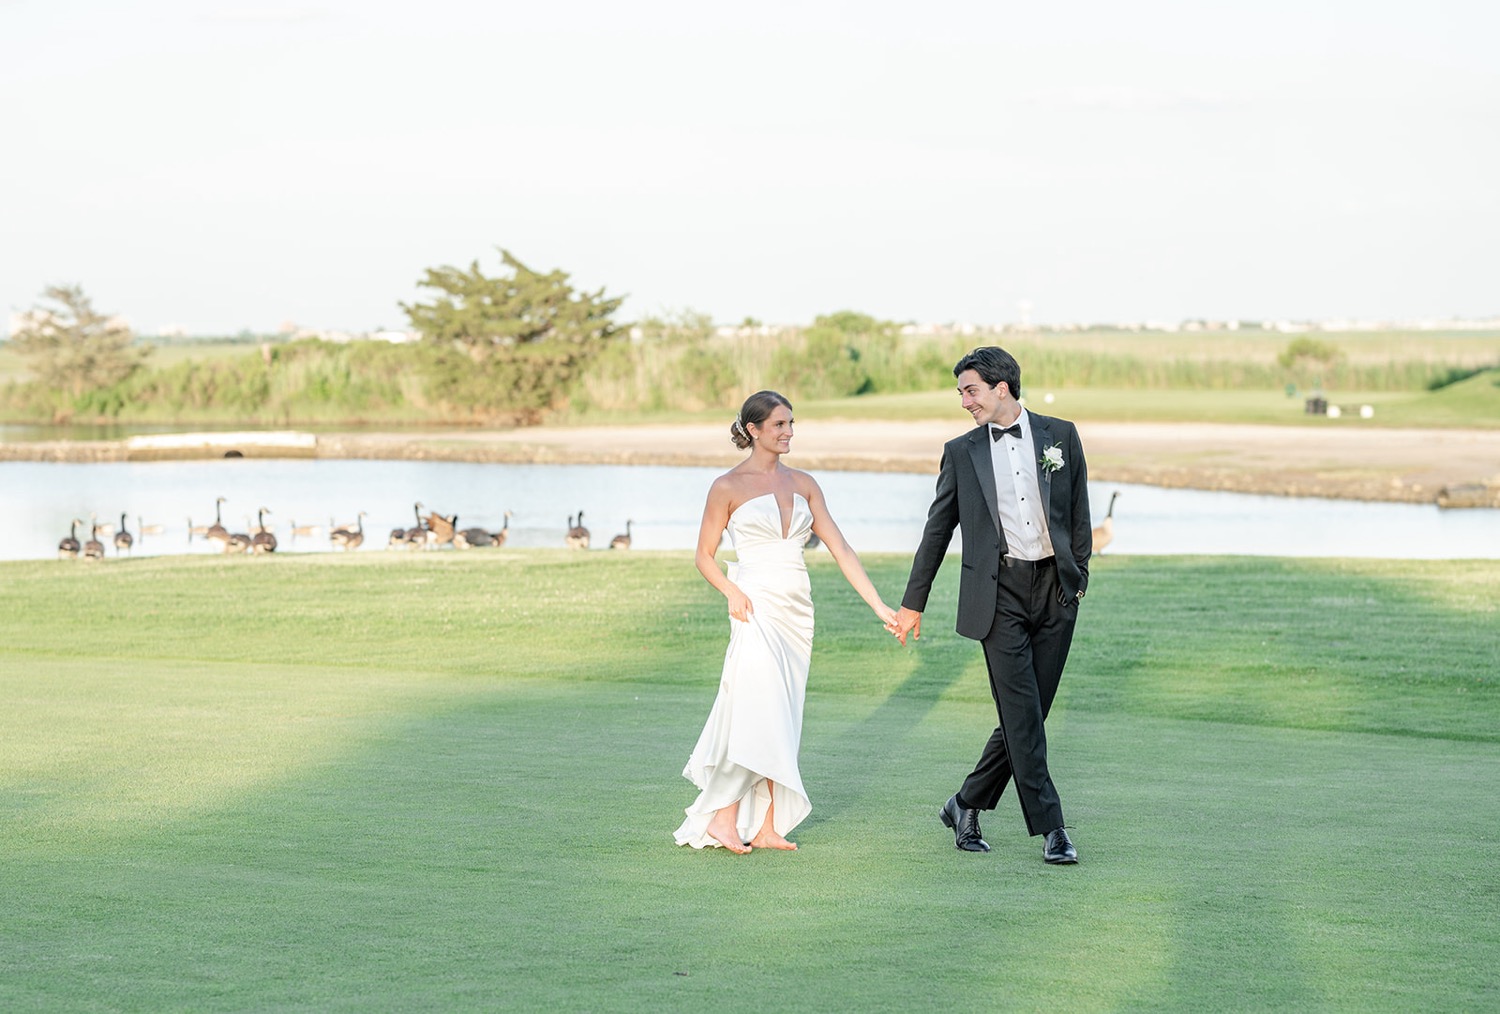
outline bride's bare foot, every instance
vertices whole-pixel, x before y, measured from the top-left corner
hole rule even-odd
[[[760,829],[751,841],[751,847],[768,848],[782,850],[796,850],[798,845],[787,840],[774,830],[774,783],[768,779],[766,783],[768,792],[772,797]]]
[[[741,841],[737,829],[731,824],[727,831],[711,824],[706,830],[707,834],[722,846],[732,852],[738,854],[745,854],[751,851],[751,847],[747,846]]]
[[[797,850],[797,845],[778,834],[773,830],[763,828],[750,843],[753,848],[767,848],[783,850]]]

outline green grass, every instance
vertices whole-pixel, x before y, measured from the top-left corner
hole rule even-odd
[[[259,348],[257,343],[203,340],[199,341],[164,344],[151,343],[151,353],[148,362],[152,367],[165,368],[190,360],[209,362],[236,358],[257,353]],[[0,384],[29,379],[32,375],[26,361],[9,348],[8,343],[0,341]]]
[[[961,855],[935,818],[995,720],[976,646],[950,633],[956,572],[941,575],[922,643],[904,651],[887,639],[823,553],[812,564],[819,615],[801,766],[815,805],[794,855],[699,853],[670,844],[693,787],[678,775],[711,703],[727,630],[721,602],[681,554],[471,553],[0,563],[0,871],[0,1007],[17,1010],[340,1009],[676,1010],[729,1003],[821,1010],[1165,1009],[1478,1010],[1499,1004],[1500,793],[1500,570],[1491,562],[1402,562],[1130,557],[1098,559],[1072,659],[1049,728],[1053,766],[1083,858],[1076,868],[1047,868],[1009,795],[984,824],[993,854]],[[904,580],[905,559],[873,557],[871,574],[894,597]]]
[[[1338,419],[1307,415],[1304,406],[1306,391],[1289,398],[1284,390],[1153,390],[1101,387],[1051,389],[1023,384],[1028,406],[1037,411],[1084,422],[1163,422],[1288,425],[1325,427],[1500,428],[1500,370],[1490,370],[1436,391],[1325,392],[1325,397],[1345,413]],[[796,412],[800,418],[831,418],[911,420],[960,417],[958,397],[950,388],[919,393],[863,396],[853,398],[796,403]],[[1359,418],[1359,408],[1367,404],[1375,410],[1371,419]]]

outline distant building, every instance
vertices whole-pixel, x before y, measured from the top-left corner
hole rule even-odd
[[[422,338],[419,332],[393,329],[381,329],[369,332],[352,332],[340,330],[294,327],[293,331],[279,331],[290,340],[316,339],[334,343],[344,344],[355,341],[382,341],[397,344],[416,342]]]

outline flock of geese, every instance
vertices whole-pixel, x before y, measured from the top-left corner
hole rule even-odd
[[[390,529],[386,544],[389,549],[437,549],[448,545],[458,549],[503,547],[507,541],[512,511],[505,510],[501,528],[493,532],[480,527],[457,528],[458,516],[428,511],[420,501],[413,505],[415,525]],[[265,520],[272,510],[262,507],[257,510],[257,523],[244,533],[231,532],[222,524],[222,507],[227,498],[216,498],[214,524],[196,526],[188,519],[189,540],[196,536],[219,543],[224,554],[273,554],[280,542]],[[96,515],[90,514],[89,538],[80,544],[79,529],[86,523],[76,518],[71,520],[69,533],[57,545],[60,559],[103,560],[106,550],[100,535],[111,536],[117,554],[132,552],[136,539],[126,527],[127,514],[121,513],[119,526],[98,522]],[[329,522],[328,535],[331,545],[346,551],[360,548],[365,542],[364,520],[368,514],[361,510],[353,523],[339,525]],[[591,548],[591,532],[583,523],[584,512],[580,509],[576,515],[569,515],[563,542],[568,548],[585,550]],[[1113,510],[1120,493],[1113,491],[1105,517],[1092,531],[1093,552],[1100,552],[1114,540]],[[624,532],[611,538],[609,549],[630,549],[633,521],[627,520]],[[320,525],[299,525],[291,521],[291,538],[319,536],[323,529]],[[138,517],[138,530],[142,535],[163,533],[164,525],[148,525]]]
[[[414,504],[414,526],[391,528],[386,544],[389,549],[498,548],[506,544],[512,511],[504,510],[502,527],[494,532],[480,527],[458,528],[458,515],[428,511],[420,501]],[[220,496],[215,501],[215,522],[210,525],[196,525],[188,518],[189,542],[196,536],[218,544],[225,554],[270,554],[276,551],[280,542],[265,520],[272,510],[259,507],[255,526],[246,519],[247,532],[231,532],[222,522],[222,508],[227,498]],[[71,520],[69,534],[58,542],[58,556],[64,559],[102,560],[106,554],[101,536],[112,536],[116,554],[133,551],[135,539],[127,529],[127,516],[122,512],[118,528],[109,523],[100,523],[95,514],[90,515],[88,540],[80,543],[78,530],[86,523],[76,518]],[[365,541],[364,521],[368,513],[359,511],[354,522],[340,525],[331,521],[327,527],[330,544],[345,551],[361,548]],[[583,523],[583,510],[569,516],[563,542],[568,548],[587,549],[591,546],[591,533]],[[291,538],[320,536],[324,528],[319,525],[299,525],[293,520],[290,525]],[[626,520],[626,531],[611,538],[610,549],[629,549],[632,542],[631,528],[634,521]],[[160,534],[165,528],[161,524],[147,525],[138,517],[138,530],[143,534]]]
[[[591,534],[589,529],[583,525],[583,513],[581,509],[576,516],[570,515],[564,541],[569,548],[580,549],[589,549],[591,544]],[[614,536],[609,545],[609,549],[630,549],[632,542],[631,528],[634,522],[627,519],[625,532]]]
[[[111,523],[98,523],[96,515],[90,514],[89,530],[90,538],[80,544],[77,530],[86,523],[77,518],[71,519],[69,534],[59,542],[58,550],[60,558],[83,558],[87,560],[102,560],[105,556],[105,547],[100,535],[111,536],[117,554],[132,551],[136,539],[127,529],[126,514],[122,512],[118,529]],[[161,525],[146,526],[138,521],[138,530],[145,534],[160,534],[165,528]]]

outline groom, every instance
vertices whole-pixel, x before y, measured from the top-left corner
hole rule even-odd
[[[1021,407],[1020,366],[1010,354],[994,346],[974,349],[953,367],[963,408],[973,416],[977,428],[945,444],[935,495],[898,614],[896,635],[904,646],[908,632],[920,639],[921,615],[956,526],[962,537],[957,633],[981,641],[1000,720],[972,772],[938,814],[944,825],[954,830],[956,847],[965,851],[989,852],[978,825],[979,811],[994,809],[1008,781],[1014,777],[1029,835],[1045,835],[1043,858],[1050,863],[1077,863],[1077,851],[1066,833],[1060,801],[1048,770],[1044,720],[1055,697],[1088,578],[1091,534],[1084,455],[1073,423],[1032,413]]]

